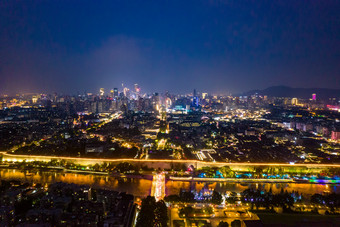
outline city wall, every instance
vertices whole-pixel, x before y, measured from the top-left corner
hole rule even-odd
[[[238,163],[216,162],[207,162],[196,160],[154,160],[132,159],[108,159],[86,158],[68,157],[48,156],[26,155],[8,154],[4,152],[1,152],[2,157],[3,161],[14,162],[20,162],[24,161],[28,162],[35,161],[39,161],[48,162],[52,160],[63,160],[67,162],[71,162],[75,164],[86,165],[90,165],[108,163],[112,163],[117,164],[121,162],[128,162],[134,165],[141,166],[139,167],[146,166],[150,168],[161,169],[175,169],[187,167],[192,166],[196,169],[199,169],[203,167],[218,167],[229,166],[232,170],[237,171],[248,171],[252,172],[256,168],[268,168],[266,167],[281,168],[284,172],[297,169],[304,170],[308,169],[310,173],[311,172],[316,173],[328,168],[340,168],[340,164],[300,164],[272,163]]]

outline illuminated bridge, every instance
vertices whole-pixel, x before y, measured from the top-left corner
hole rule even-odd
[[[161,173],[153,175],[153,179],[151,191],[151,196],[154,196],[156,200],[157,201],[158,201],[164,198],[165,194],[165,177],[164,173]]]

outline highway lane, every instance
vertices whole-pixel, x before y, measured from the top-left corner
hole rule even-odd
[[[295,167],[321,168],[340,168],[340,164],[321,164],[299,163],[292,164],[288,163],[263,163],[241,162],[211,162],[196,160],[182,160],[160,159],[135,159],[129,158],[117,159],[95,158],[68,157],[64,156],[51,156],[29,155],[21,155],[10,153],[0,152],[3,157],[3,161],[13,162],[26,160],[27,162],[34,161],[41,161],[55,159],[60,159],[68,161],[79,162],[86,164],[87,161],[89,164],[109,162],[124,162],[147,163],[174,163],[191,164],[195,166],[198,164],[201,166],[209,166],[213,167],[230,166],[262,166],[285,167]]]

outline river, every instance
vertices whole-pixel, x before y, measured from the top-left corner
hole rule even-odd
[[[146,179],[118,178],[106,175],[102,175],[73,173],[67,173],[60,171],[38,171],[34,173],[27,174],[23,171],[15,169],[0,169],[0,180],[17,180],[25,182],[45,184],[49,184],[57,182],[61,182],[88,185],[97,188],[102,188],[126,192],[140,197],[144,197],[150,194],[152,185],[152,180]],[[172,194],[178,194],[181,189],[195,189],[198,191],[205,187],[211,189],[215,189],[220,192],[230,191],[237,192],[241,192],[248,188],[256,188],[268,190],[271,188],[273,192],[280,192],[282,188],[288,191],[298,191],[308,197],[309,196],[316,193],[322,193],[325,191],[340,193],[340,184],[328,184],[294,183],[248,183],[244,184],[238,183],[216,182],[211,183],[207,182],[172,181],[168,179],[165,186],[165,191],[167,195]]]

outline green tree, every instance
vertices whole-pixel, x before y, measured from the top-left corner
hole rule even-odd
[[[154,211],[155,216],[155,220],[154,225],[158,227],[166,227],[167,225],[168,218],[167,213],[167,208],[163,200],[161,200],[156,203],[156,207]]]
[[[142,204],[141,209],[138,216],[137,220],[136,227],[153,227],[155,222],[155,214],[154,212],[156,208],[156,201],[154,197],[148,196],[148,197],[142,200]]]
[[[180,193],[180,198],[182,202],[193,202],[194,200],[195,195],[191,192],[184,191]]]
[[[220,193],[215,190],[214,189],[212,196],[211,202],[217,205],[221,204],[222,202],[222,197]]]
[[[231,170],[229,166],[224,166],[219,169],[223,176],[223,177],[228,178],[230,178],[235,177],[235,173]]]
[[[179,202],[180,200],[179,196],[177,195],[168,195],[170,196],[166,196],[164,199],[164,201],[169,202]]]
[[[241,221],[239,220],[235,220],[231,222],[231,227],[241,227]]]
[[[220,224],[219,222],[218,227],[229,227],[229,226],[228,222],[220,221]]]
[[[134,170],[134,166],[131,164],[127,162],[121,162],[123,163],[119,163],[116,167],[116,170],[121,173],[126,173],[126,172]]]
[[[97,162],[92,168],[94,169],[92,170],[99,171],[100,170],[100,166]]]

